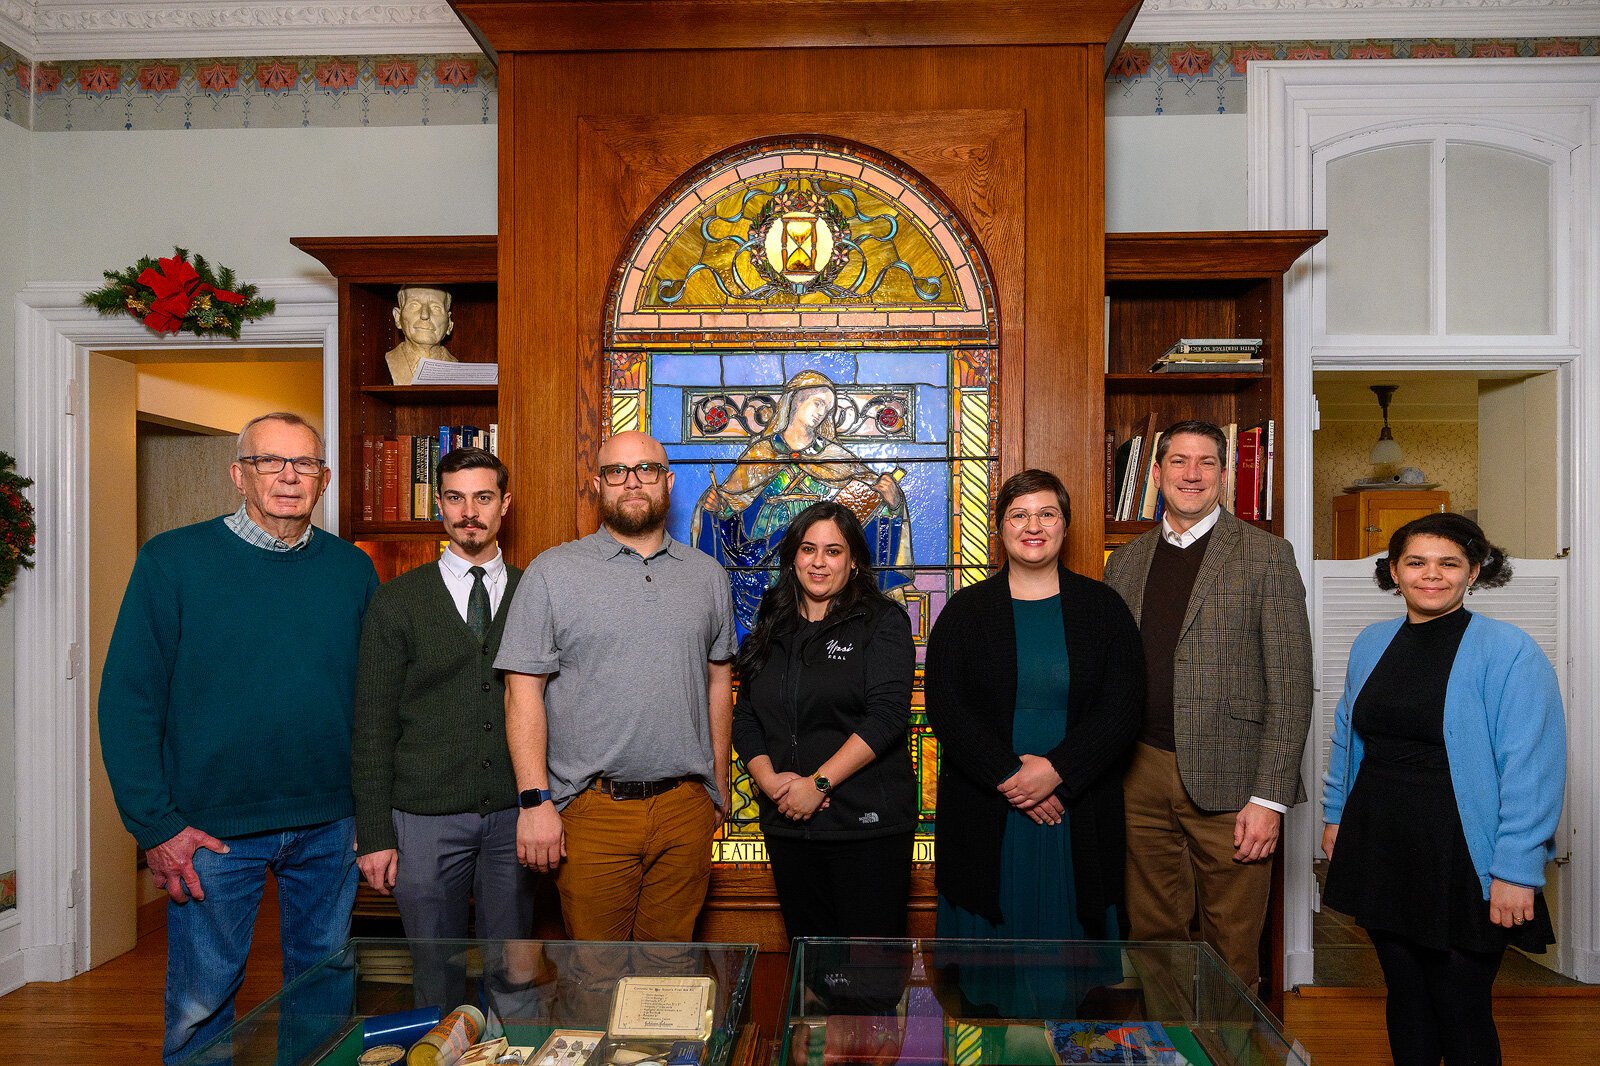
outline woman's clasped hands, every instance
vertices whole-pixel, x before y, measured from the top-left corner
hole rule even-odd
[[[1040,825],[1059,825],[1064,811],[1063,802],[1053,794],[1062,783],[1062,778],[1051,763],[1041,755],[1025,754],[1020,756],[1022,767],[996,787],[1011,805]]]
[[[758,785],[772,799],[783,816],[796,821],[805,821],[829,804],[827,796],[817,788],[811,777],[785,771],[772,775]]]

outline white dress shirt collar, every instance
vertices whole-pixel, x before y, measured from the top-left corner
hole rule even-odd
[[[439,562],[440,572],[460,616],[466,621],[468,610],[468,601],[473,583],[470,571],[473,564],[455,552],[452,545],[442,552]],[[498,614],[506,583],[506,567],[502,552],[497,548],[495,556],[483,565],[485,572],[485,585],[490,597],[490,618]]]
[[[1168,519],[1168,515],[1163,515],[1161,526],[1161,535],[1166,542],[1181,549],[1188,547],[1211,531],[1220,519],[1222,509],[1220,502],[1212,511],[1188,529],[1181,532],[1174,530]]]

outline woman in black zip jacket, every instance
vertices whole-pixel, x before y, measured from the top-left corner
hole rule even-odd
[[[914,668],[912,635],[906,611],[878,589],[860,522],[848,507],[824,500],[796,515],[779,546],[780,570],[735,661],[741,686],[734,714],[733,743],[759,789],[760,816],[784,922],[790,937],[901,937],[905,935],[913,839],[918,813],[917,788],[906,744]]]

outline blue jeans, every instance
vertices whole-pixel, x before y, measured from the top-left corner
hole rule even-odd
[[[353,817],[319,825],[225,839],[227,855],[199,848],[192,859],[206,898],[168,906],[168,956],[163,1063],[172,1066],[198,1051],[234,1022],[234,997],[242,981],[268,868],[276,875],[281,910],[282,972],[285,986],[346,945],[358,876],[354,847]],[[284,1011],[310,1024],[280,1025],[279,1039],[301,1044],[349,1015],[353,991],[348,974],[331,972],[314,980],[315,987],[298,988]],[[217,1060],[227,1060],[229,1048],[217,1048]]]

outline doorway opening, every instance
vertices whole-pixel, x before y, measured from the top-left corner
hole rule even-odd
[[[1514,579],[1506,588],[1478,592],[1470,609],[1520,625],[1550,657],[1566,695],[1566,566],[1561,541],[1561,384],[1559,371],[1324,371],[1312,375],[1318,420],[1313,446],[1314,639],[1321,650],[1315,735],[1318,804],[1350,644],[1365,625],[1400,614],[1400,604],[1372,582],[1373,557],[1385,553],[1391,533],[1424,513],[1449,510],[1472,517],[1514,561]],[[1311,922],[1316,986],[1382,989],[1383,977],[1368,936],[1346,916],[1320,905]],[[1496,989],[1537,988],[1580,984],[1559,973],[1556,948],[1539,955],[1508,950]],[[1545,892],[1561,942],[1561,898],[1567,859],[1560,844],[1556,861],[1547,866]],[[1317,849],[1311,859],[1319,893],[1327,863]],[[1569,839],[1563,822],[1557,841]]]
[[[165,925],[165,893],[154,887],[141,853],[119,820],[101,757],[95,719],[104,657],[138,548],[161,532],[235,511],[240,499],[228,475],[239,431],[248,420],[266,411],[291,410],[323,428],[323,372],[321,348],[97,349],[88,353],[87,395],[88,585],[88,651],[90,690],[88,852],[91,865],[88,966],[94,967],[131,949],[138,938]],[[312,521],[322,525],[321,504]]]

